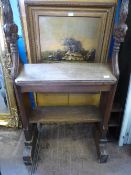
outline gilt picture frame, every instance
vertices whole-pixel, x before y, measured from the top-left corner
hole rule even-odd
[[[18,127],[19,120],[18,115],[18,114],[15,97],[11,75],[11,58],[9,53],[8,53],[6,44],[3,31],[2,28],[2,21],[1,10],[1,6],[0,9],[0,37],[1,35],[0,43],[0,125],[8,127]]]
[[[114,6],[110,5],[104,7],[99,5],[99,7],[95,5],[87,7],[85,5],[84,11],[78,7],[70,7],[66,8],[66,3],[61,7],[56,7],[44,5],[41,3],[39,6],[39,1],[37,4],[33,4],[33,1],[25,1],[25,16],[23,21],[23,25],[27,24],[27,30],[24,28],[25,35],[28,36],[29,42],[30,43],[26,42],[29,61],[33,63],[39,62],[68,61],[74,61],[97,62],[106,62],[107,60],[109,47],[108,43],[111,38],[110,34],[112,30],[112,24],[114,13]]]
[[[9,113],[9,105],[8,100],[7,93],[5,85],[4,77],[1,62],[0,65],[0,114],[4,114],[2,115],[7,114]]]

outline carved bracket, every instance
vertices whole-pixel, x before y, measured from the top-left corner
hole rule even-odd
[[[128,13],[128,10],[129,0],[122,0],[120,12],[119,16],[119,20],[118,24],[114,27],[114,41],[115,39],[114,44],[112,58],[112,67],[114,75],[118,78],[119,78],[119,71],[118,60],[118,56],[120,48],[121,43],[124,42],[124,37],[125,39],[126,32],[128,28],[126,24],[125,25]]]

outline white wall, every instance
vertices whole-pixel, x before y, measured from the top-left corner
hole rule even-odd
[[[130,80],[129,85],[127,98],[125,108],[123,119],[122,127],[119,141],[119,146],[123,146],[123,144],[131,144],[131,77],[130,75]]]

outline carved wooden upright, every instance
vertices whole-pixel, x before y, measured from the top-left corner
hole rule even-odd
[[[37,64],[29,64],[23,65],[23,69],[19,70],[19,59],[17,45],[18,34],[17,36],[18,29],[16,25],[13,21],[13,16],[9,0],[2,0],[3,14],[4,30],[8,46],[8,50],[9,49],[12,55],[12,78],[14,83],[14,87],[19,108],[21,118],[23,126],[25,137],[25,150],[23,159],[26,165],[31,164],[32,162],[38,134],[37,124],[54,123],[92,123],[90,122],[97,123],[98,129],[96,132],[96,143],[98,150],[98,154],[100,162],[103,163],[107,161],[108,155],[106,149],[107,141],[106,137],[110,115],[117,83],[119,76],[118,57],[121,41],[123,43],[127,28],[127,26],[125,23],[127,17],[129,0],[123,0],[122,2],[119,20],[118,24],[114,27],[114,39],[115,39],[113,52],[112,57],[112,71],[108,64],[98,63],[57,63],[47,64],[49,63]],[[91,93],[100,92],[101,94],[100,104],[99,108],[92,106],[73,107],[69,106],[59,107],[46,107],[42,108],[36,107],[33,111],[29,106],[28,109],[24,106],[23,94],[28,92],[61,93]],[[95,4],[83,1],[69,2],[60,1],[58,2],[51,1],[41,1],[40,5],[49,8],[50,6],[53,8],[66,7],[67,11],[70,6],[72,10],[79,7],[91,7]],[[32,7],[39,5],[35,2],[30,1],[28,0],[26,5],[33,5]],[[101,4],[101,6],[104,6],[106,2]],[[97,2],[96,6],[100,4]],[[112,4],[108,4],[109,6]]]
[[[3,27],[5,35],[8,48],[9,52],[10,54],[11,52],[12,64],[12,76],[13,80],[15,79],[18,74],[19,64],[19,60],[17,44],[18,36],[18,28],[16,24],[14,23],[13,19],[13,15],[11,7],[9,0],[2,0],[2,4],[3,20],[4,25]]]
[[[121,43],[124,42],[124,37],[125,39],[126,32],[128,28],[126,24],[125,25],[128,13],[128,10],[129,0],[123,0],[121,4],[121,7],[119,17],[118,23],[115,25],[114,30],[114,44],[112,58],[112,62],[113,72],[116,77],[119,78],[119,72],[118,59],[120,47]]]

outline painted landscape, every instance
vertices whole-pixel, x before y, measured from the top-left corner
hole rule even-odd
[[[42,16],[39,18],[40,40],[41,58],[41,62],[64,61],[81,61],[94,62],[96,58],[96,51],[98,47],[99,34],[100,26],[100,21],[98,18],[94,18],[76,17],[78,18],[70,17],[71,18],[65,17],[46,17]]]
[[[94,62],[95,58],[96,51],[93,47],[91,50],[85,50],[82,46],[81,42],[76,40],[72,38],[66,38],[63,43],[64,47],[64,49],[63,50],[59,49],[55,51],[45,51],[41,53],[42,59],[42,60],[49,61],[83,61]]]

